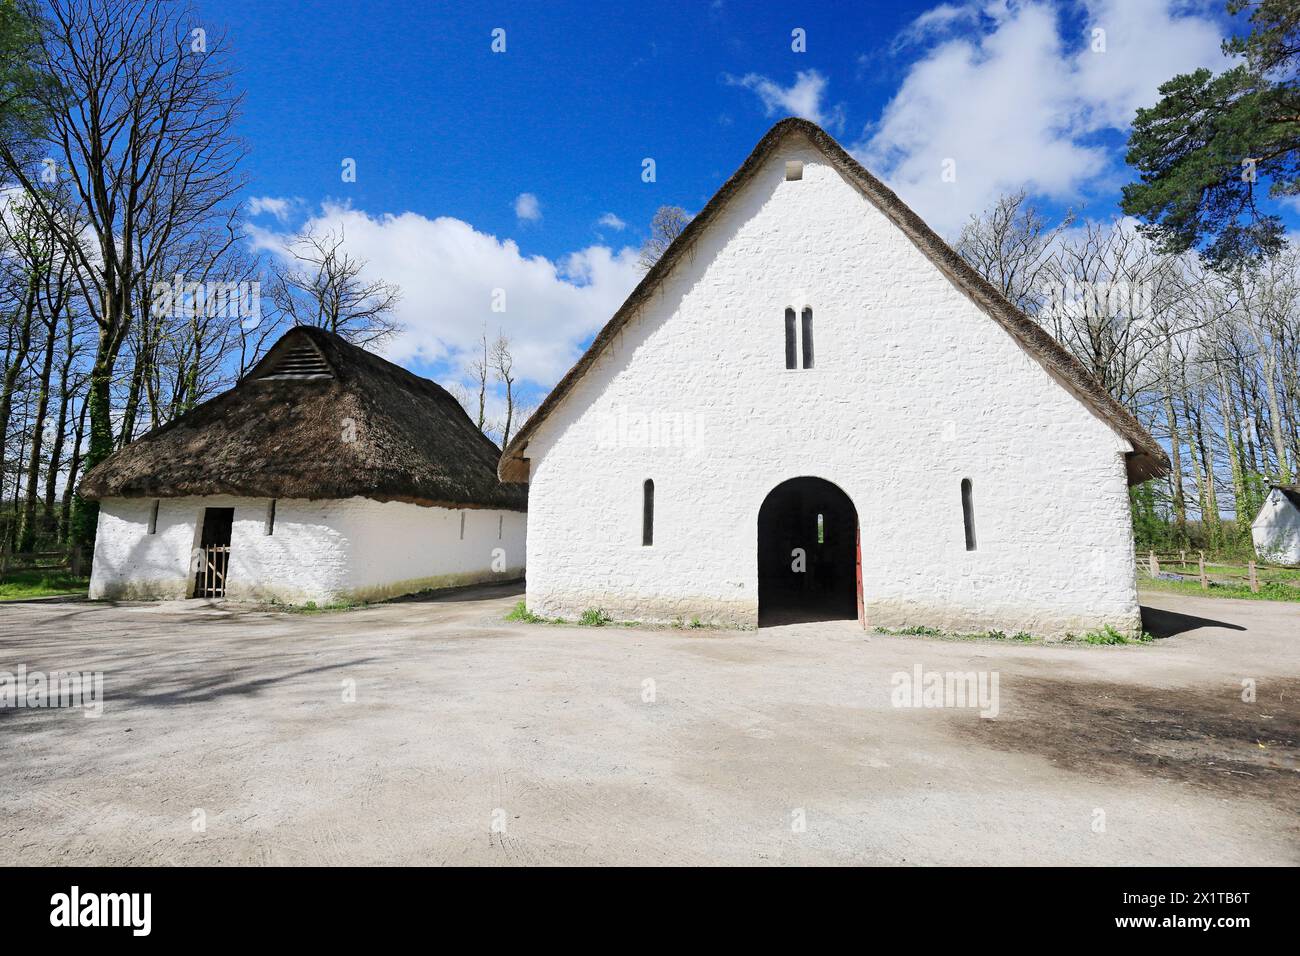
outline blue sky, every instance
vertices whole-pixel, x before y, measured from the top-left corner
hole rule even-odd
[[[1131,176],[1122,162],[1126,128],[1136,106],[1153,101],[1158,82],[1198,65],[1223,66],[1217,44],[1228,24],[1221,4],[1191,0],[980,0],[974,3],[680,3],[674,4],[424,3],[407,0],[223,0],[200,5],[210,34],[225,30],[247,96],[241,130],[250,147],[248,196],[255,243],[268,249],[306,226],[341,228],[374,273],[403,286],[405,335],[389,351],[393,358],[445,382],[458,379],[482,327],[510,335],[533,402],[560,376],[636,282],[634,252],[656,207],[671,203],[698,210],[777,118],[796,113],[820,122],[946,236],[1003,192],[1026,187],[1049,213],[1071,206],[1099,219],[1115,215],[1119,186]],[[511,294],[505,317],[489,310],[490,291],[499,286]],[[341,181],[343,158],[356,159],[356,183]],[[641,182],[642,160],[655,159],[657,182]],[[506,52],[492,52],[492,30],[505,29]],[[794,29],[806,32],[806,53],[791,49]],[[955,161],[956,183],[940,179],[943,161]]]

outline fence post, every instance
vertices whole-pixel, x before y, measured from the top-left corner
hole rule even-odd
[[[80,545],[74,545],[71,550],[70,565],[70,570],[73,577],[78,579],[81,575],[82,554]]]
[[[1250,589],[1255,593],[1259,593],[1259,587],[1256,562],[1252,560],[1248,564],[1249,570]]]
[[[1199,554],[1199,563],[1200,581],[1202,589],[1208,590],[1209,584],[1205,569],[1205,558],[1204,553],[1202,550]]]
[[[1186,550],[1180,550],[1180,564],[1182,569],[1186,569]]]
[[[1154,550],[1150,550],[1149,553],[1149,572],[1153,578],[1158,577],[1160,572],[1159,563]]]

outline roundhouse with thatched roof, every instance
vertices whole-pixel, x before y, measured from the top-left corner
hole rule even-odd
[[[84,475],[80,493],[101,503],[89,594],[94,598],[156,599],[214,596],[295,603],[374,599],[413,591],[522,577],[525,559],[526,487],[497,480],[498,450],[444,388],[323,330],[299,326],[287,332],[233,388],[124,447]]]
[[[1280,564],[1300,565],[1300,485],[1276,484],[1272,486],[1252,524],[1252,538],[1257,556],[1262,560]]]
[[[1131,632],[1140,626],[1128,487],[1168,472],[1165,451],[1080,363],[976,272],[895,195],[814,123],[789,118],[777,124],[671,245],[501,455],[500,475],[529,485],[527,606],[542,615],[573,617],[592,607],[622,619],[731,623],[857,618],[874,625],[1057,634],[1109,625]]]

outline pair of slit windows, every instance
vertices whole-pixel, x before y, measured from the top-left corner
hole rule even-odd
[[[966,551],[976,551],[976,541],[973,511],[973,487],[970,479],[963,479],[961,483],[961,497]],[[654,505],[654,481],[648,478],[643,485],[642,546],[648,547],[653,545]],[[817,540],[820,545],[825,542],[824,515],[819,513],[817,517]]]
[[[785,309],[785,347],[786,369],[798,369],[799,346],[801,341],[802,347],[802,368],[809,369],[814,367],[813,314],[811,308],[805,306],[800,317],[796,316],[794,308]]]

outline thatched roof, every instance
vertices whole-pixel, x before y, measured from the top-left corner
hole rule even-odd
[[[942,272],[1083,403],[1133,445],[1126,459],[1130,485],[1169,473],[1167,454],[1127,409],[1114,399],[1087,369],[1040,326],[1011,303],[939,237],[915,212],[862,166],[819,126],[803,119],[789,118],[776,123],[757,145],[748,158],[677,237],[600,332],[576,364],[570,369],[505,449],[500,460],[499,473],[506,482],[528,480],[527,443],[535,431],[554,410],[621,329],[632,318],[730,200],[789,135],[801,135],[824,154],[830,164],[883,212]]]
[[[1300,510],[1300,484],[1293,485],[1273,484],[1270,488],[1278,491],[1298,510]]]
[[[297,327],[287,332],[235,387],[132,442],[89,471],[80,484],[85,497],[173,497],[199,495],[311,499],[340,499],[354,496],[450,507],[526,509],[526,487],[498,482],[496,471],[499,452],[446,389],[316,327]]]

